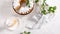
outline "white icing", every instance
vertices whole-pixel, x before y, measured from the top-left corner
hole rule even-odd
[[[22,13],[29,11],[29,9],[32,9],[33,5],[34,4],[32,0],[29,0],[30,6],[29,8],[28,6],[22,7],[20,8],[19,13],[24,12]],[[20,5],[18,2],[18,0],[14,0],[14,8],[19,5]]]
[[[14,0],[13,7],[14,5],[14,9],[15,8],[20,5],[19,2],[19,0]]]
[[[27,7],[21,7],[19,11],[20,12],[24,12],[29,11],[29,8]]]

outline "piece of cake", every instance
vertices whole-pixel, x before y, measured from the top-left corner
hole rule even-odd
[[[9,17],[11,18],[7,18],[6,23],[5,22],[6,29],[13,30],[14,30],[18,27],[19,23],[20,20],[18,18],[14,17]]]

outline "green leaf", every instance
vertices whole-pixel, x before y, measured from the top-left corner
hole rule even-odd
[[[43,2],[44,4],[46,0],[43,0]]]
[[[42,10],[42,12],[41,13],[45,15],[47,14],[46,11],[47,10]]]
[[[26,30],[25,32],[24,30],[24,34],[27,34]]]
[[[43,10],[45,6],[44,5],[43,3],[41,7],[42,7],[42,8]]]
[[[30,3],[29,2],[28,7],[30,7]]]
[[[56,9],[56,6],[52,7],[49,7],[48,11],[49,11],[50,14],[51,12],[54,13]]]
[[[56,6],[54,6],[53,9],[56,10]]]
[[[29,0],[27,0],[26,6],[30,7],[30,5]]]
[[[26,33],[26,31],[23,32]]]
[[[42,6],[42,9],[44,9],[46,4],[45,1],[47,0],[43,0],[43,2],[41,6]]]
[[[24,34],[30,34],[30,32],[28,32],[24,31]]]
[[[29,34],[30,34],[30,32],[26,33]]]
[[[40,0],[35,0],[35,4],[36,3]]]

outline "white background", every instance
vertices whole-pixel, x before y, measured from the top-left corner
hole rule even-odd
[[[37,30],[30,30],[31,31],[31,34],[60,34],[60,0],[47,0],[47,2],[49,5],[57,6],[57,9],[55,13],[55,17],[51,21],[45,24],[42,25],[42,27],[40,29],[37,29]],[[12,2],[13,0],[0,0],[0,34],[19,34],[19,32],[24,31],[24,30],[28,30],[23,27],[24,26],[24,23],[23,26],[21,26],[22,28],[18,28],[17,30],[14,31],[10,31],[6,29],[1,28],[1,27],[3,27],[4,21],[6,18],[8,18],[9,16],[13,16],[14,14],[13,15]],[[18,30],[18,29],[20,29]],[[20,16],[19,17],[20,17]],[[29,31],[29,30],[28,31]]]

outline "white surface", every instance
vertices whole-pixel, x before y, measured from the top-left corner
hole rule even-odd
[[[5,22],[3,21],[10,16],[14,16],[14,15],[18,17],[18,15],[13,14],[12,3],[11,1],[14,1],[12,0],[0,0],[0,34],[18,34],[23,31],[25,31],[23,30],[30,31],[27,29],[24,28],[25,22],[23,21],[21,21],[21,23],[19,27],[20,28],[18,28],[14,31],[10,31],[6,29],[1,28]],[[45,24],[42,24],[44,25],[40,28],[42,29],[35,30],[31,30],[30,29],[31,33],[32,34],[60,34],[60,0],[46,0],[49,2],[46,2],[50,5],[58,6],[57,7],[57,8],[55,16],[49,23]],[[25,16],[21,17],[22,16],[19,16],[22,20],[26,18]],[[23,17],[24,17],[24,18],[23,19]]]

